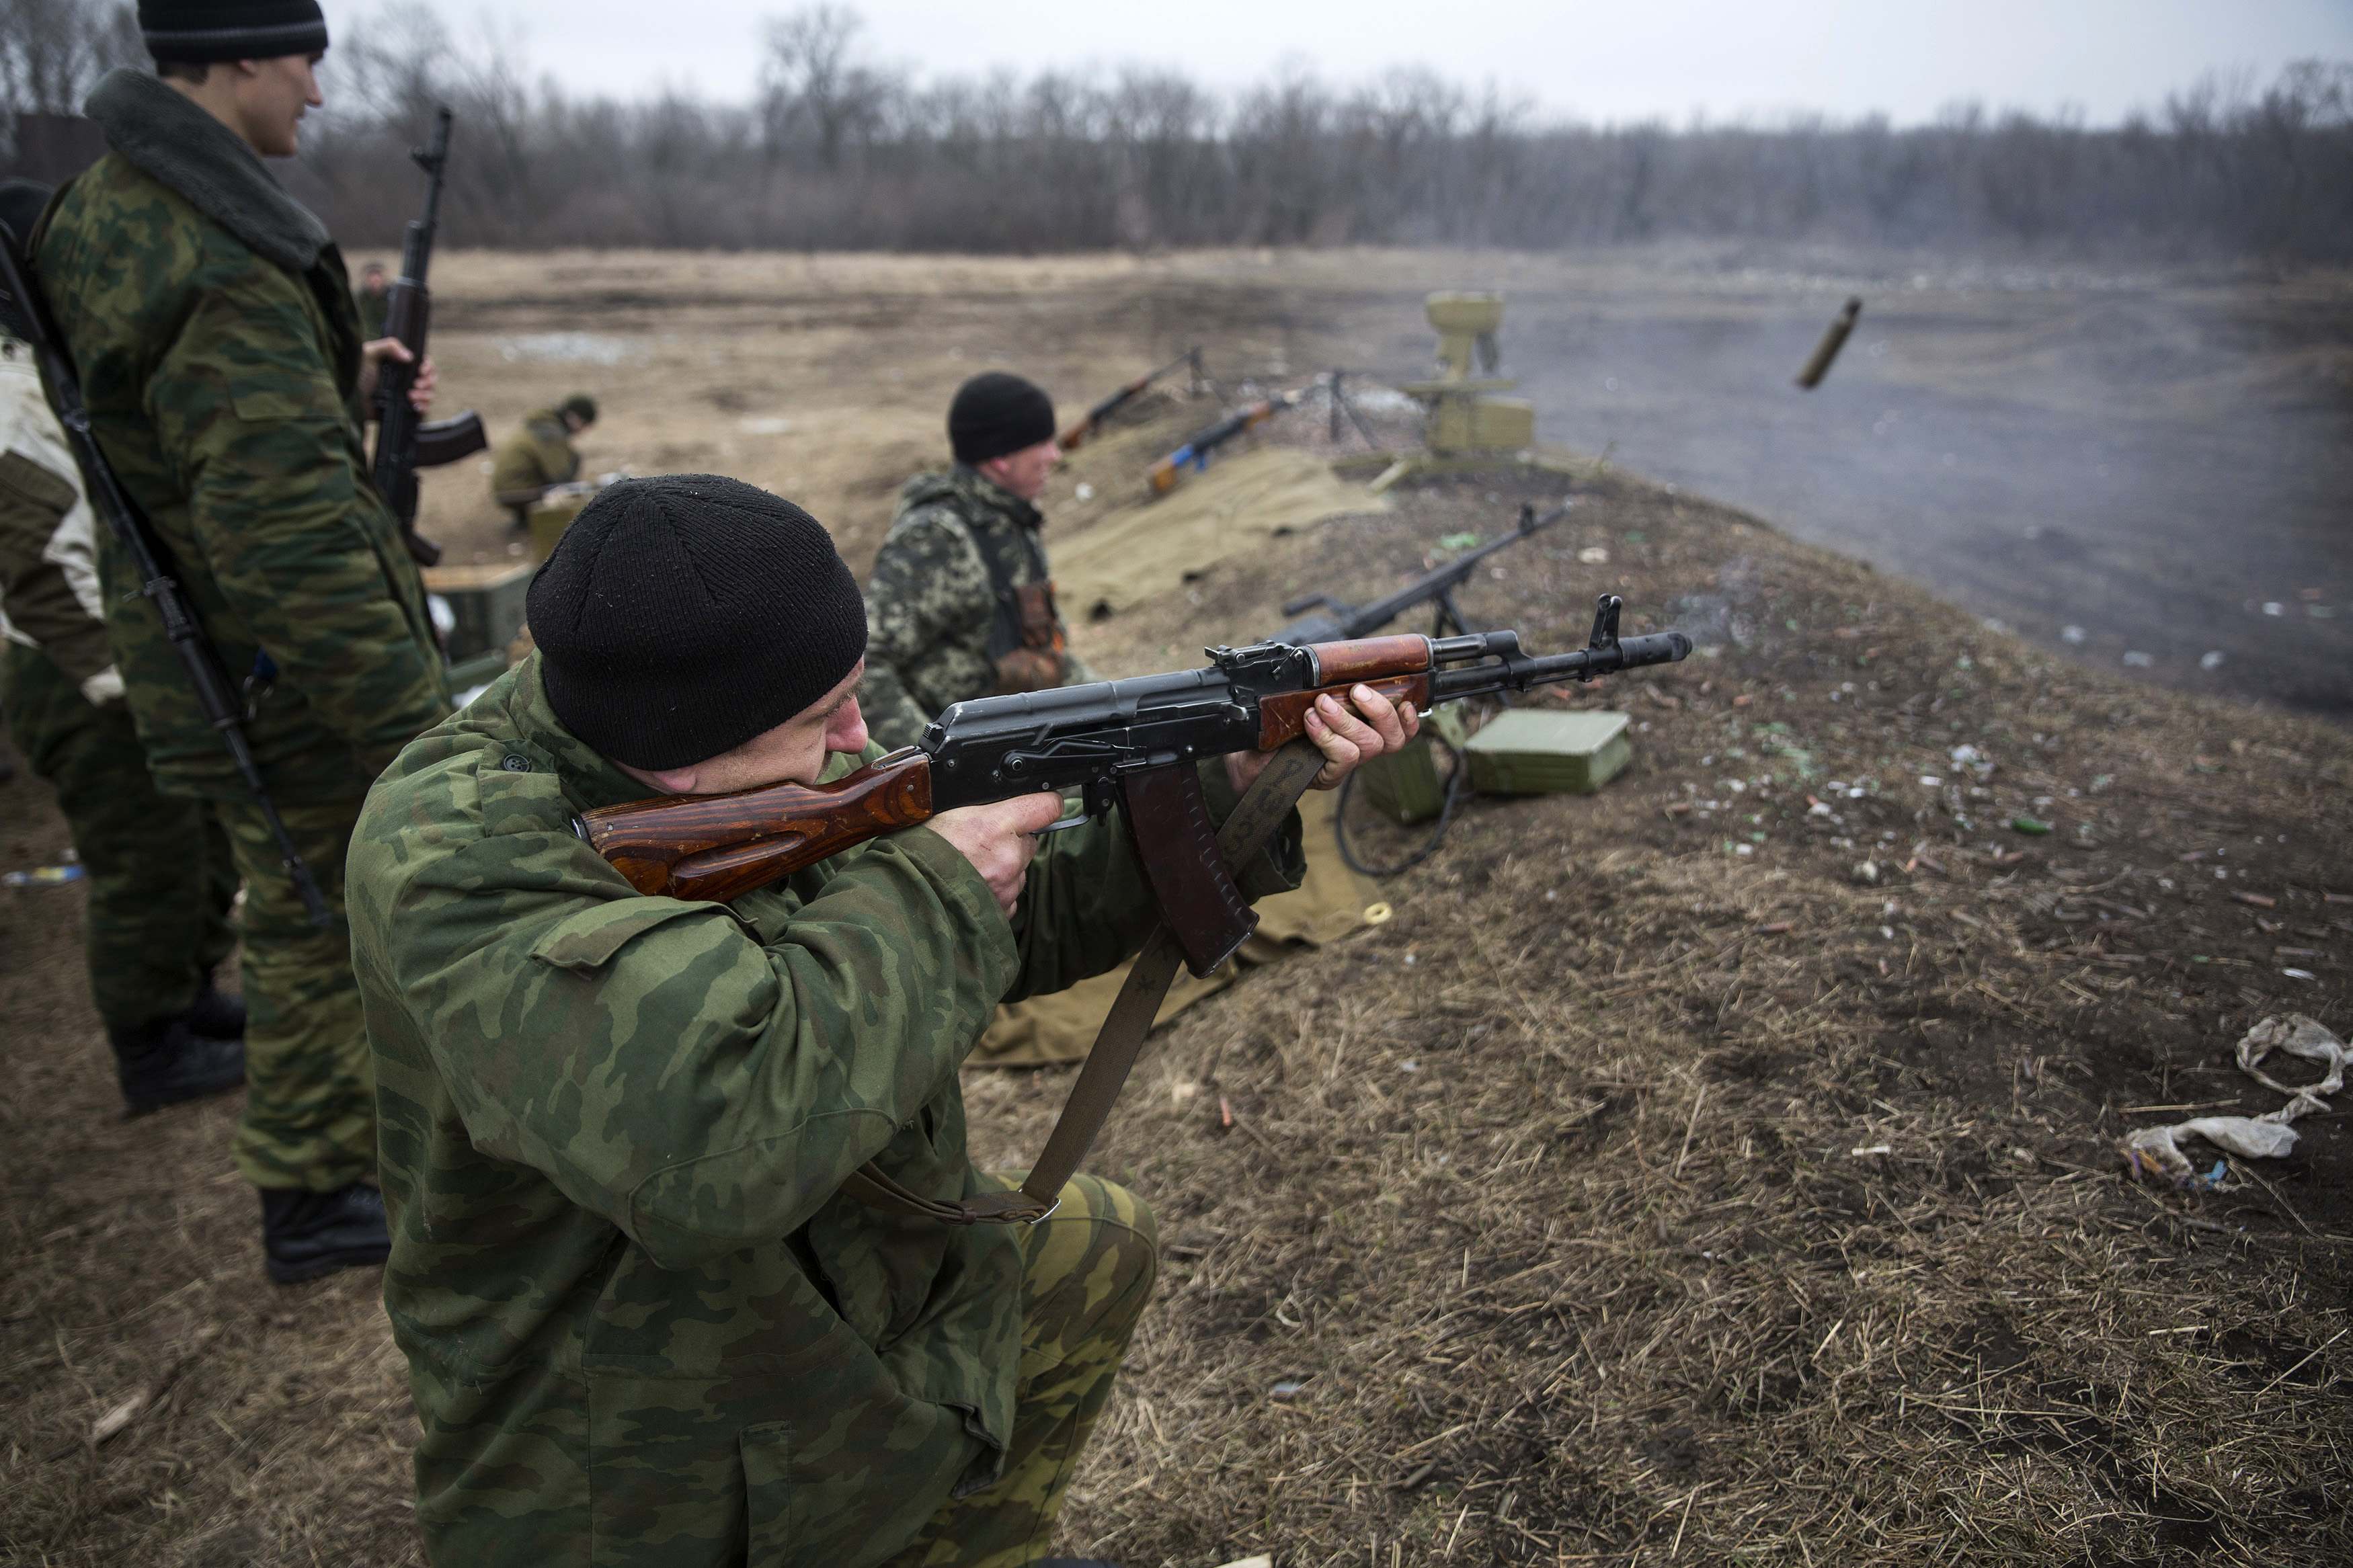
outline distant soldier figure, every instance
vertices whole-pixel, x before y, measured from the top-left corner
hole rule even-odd
[[[383,1260],[390,1244],[375,1176],[375,1103],[342,904],[345,848],[368,784],[410,738],[448,714],[450,697],[421,581],[392,514],[372,488],[363,431],[381,361],[408,353],[390,339],[364,342],[345,265],[320,222],[275,184],[260,159],[294,155],[303,112],[322,101],[313,70],[328,42],[316,0],[142,0],[139,19],[157,75],[120,68],[103,79],[87,104],[111,149],[58,196],[35,250],[103,452],[174,563],[184,592],[250,703],[246,731],[264,777],[334,918],[314,926],[268,831],[120,550],[100,541],[109,634],[152,773],[165,794],[206,800],[227,831],[247,891],[242,927],[248,1095],[234,1148],[237,1171],[260,1192],[267,1271],[281,1284]],[[424,407],[434,378],[421,363],[411,400]]]
[[[860,697],[871,731],[885,748],[912,743],[936,713],[954,702],[996,694],[1044,689],[1096,679],[1068,646],[1068,631],[1055,604],[1037,498],[1060,458],[1053,405],[1044,391],[1018,375],[991,371],[966,381],[953,399],[946,422],[955,467],[944,473],[926,473],[909,480],[867,586],[867,611],[871,630],[868,670]]]
[[[95,561],[94,518],[65,437],[43,396],[29,347],[0,335],[0,702],[31,768],[57,790],[89,888],[84,939],[90,991],[111,1045],[127,1110],[135,1115],[244,1085],[244,1005],[214,990],[211,977],[235,943],[229,915],[237,883],[227,841],[201,803],[161,795],[150,776],[107,639]],[[0,212],[12,230],[28,232],[39,207]]]
[[[496,447],[491,485],[498,504],[508,509],[517,528],[526,526],[529,510],[554,487],[574,481],[579,473],[580,458],[571,439],[595,424],[599,413],[595,400],[584,394],[575,394],[555,406],[528,416],[518,432]]]
[[[363,267],[360,287],[354,295],[364,339],[372,341],[385,337],[388,310],[388,282],[386,267],[381,262],[370,261]]]

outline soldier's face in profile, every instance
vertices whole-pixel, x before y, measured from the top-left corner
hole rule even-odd
[[[299,122],[308,109],[324,103],[314,70],[320,56],[295,56],[237,62],[236,103],[245,137],[259,154],[271,157],[292,157],[299,149]]]
[[[1036,445],[980,465],[982,472],[1005,489],[1023,500],[1034,500],[1042,490],[1048,477],[1061,459],[1058,441],[1050,437]]]

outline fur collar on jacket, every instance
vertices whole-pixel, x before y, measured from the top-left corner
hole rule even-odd
[[[274,264],[296,272],[309,270],[331,240],[322,223],[279,185],[249,145],[233,131],[160,79],[132,68],[117,68],[103,78],[88,100],[85,110],[100,127],[112,149]]]

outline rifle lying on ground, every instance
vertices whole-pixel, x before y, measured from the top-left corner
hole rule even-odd
[[[452,111],[444,106],[438,110],[431,146],[412,150],[411,156],[428,176],[424,215],[406,226],[401,272],[387,293],[385,335],[398,339],[415,358],[411,364],[389,359],[380,362],[377,389],[379,431],[373,466],[374,487],[396,516],[406,550],[418,563],[431,566],[440,559],[441,549],[416,532],[418,495],[416,468],[446,465],[483,450],[489,443],[479,415],[470,411],[443,420],[422,422],[407,395],[425,356],[430,319],[430,296],[426,281],[437,229],[453,120]]]
[[[724,901],[884,833],[918,825],[940,812],[1041,790],[1080,789],[1089,817],[1120,808],[1161,914],[1103,1023],[1056,1126],[1021,1189],[943,1202],[909,1190],[870,1163],[844,1188],[876,1207],[947,1224],[1035,1222],[1050,1214],[1108,1115],[1180,963],[1204,975],[1236,951],[1258,921],[1229,872],[1256,855],[1321,769],[1322,754],[1304,736],[1304,714],[1324,693],[1342,698],[1357,682],[1420,709],[1451,700],[1683,659],[1692,645],[1679,631],[1620,638],[1620,599],[1604,595],[1586,649],[1546,658],[1525,654],[1510,630],[1435,640],[1413,635],[1303,646],[1276,643],[1210,650],[1207,668],[952,704],[913,745],[888,754],[828,785],[776,784],[725,795],[658,799],[593,810],[575,820],[575,830],[642,893]],[[1280,748],[1220,830],[1212,830],[1196,767],[1199,761],[1232,752]]]
[[[1092,406],[1077,423],[1056,437],[1062,452],[1073,450],[1098,434],[1103,422],[1164,375],[1182,365],[1191,365],[1196,384],[1202,379],[1201,348],[1195,346],[1159,367],[1134,380]]]
[[[1176,486],[1184,469],[1205,469],[1211,454],[1220,446],[1303,401],[1318,384],[1250,404],[1192,436],[1186,444],[1154,465],[1147,474],[1152,494],[1164,495]]]
[[[1566,516],[1575,502],[1567,501],[1539,518],[1531,504],[1523,503],[1516,530],[1428,573],[1391,595],[1358,607],[1317,594],[1285,604],[1283,613],[1289,616],[1320,605],[1324,612],[1295,620],[1274,635],[1274,641],[1297,642],[1367,637],[1407,612],[1425,604],[1436,605],[1433,636],[1467,634],[1472,629],[1453,598],[1453,592],[1491,555],[1519,543]],[[1335,843],[1345,863],[1360,874],[1376,879],[1390,877],[1427,859],[1439,849],[1469,784],[1469,772],[1454,742],[1439,725],[1424,729],[1423,742],[1451,752],[1454,764],[1434,826],[1417,851],[1389,865],[1373,865],[1360,856],[1349,837],[1346,805],[1362,775],[1353,774],[1344,782],[1334,807]]]
[[[240,698],[215,648],[172,574],[168,553],[153,535],[152,525],[115,477],[95,436],[72,363],[33,277],[29,256],[13,227],[0,223],[0,327],[32,346],[50,404],[77,458],[90,498],[131,561],[210,723],[219,736],[270,833],[284,867],[313,925],[325,929],[332,919],[316,880],[294,845],[270,796],[242,729]],[[0,209],[15,209],[20,196],[35,213],[47,202],[47,191],[29,181],[11,181],[11,197],[0,199]]]
[[[1282,613],[1293,617],[1320,606],[1321,613],[1293,620],[1269,640],[1297,644],[1366,637],[1410,610],[1426,604],[1436,605],[1435,635],[1467,633],[1472,629],[1453,600],[1453,592],[1490,556],[1519,543],[1566,517],[1574,502],[1566,503],[1539,518],[1531,505],[1523,504],[1516,530],[1428,573],[1392,594],[1360,606],[1345,604],[1321,593],[1285,603]]]

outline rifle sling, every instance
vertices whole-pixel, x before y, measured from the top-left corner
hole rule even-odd
[[[1155,924],[1103,1023],[1047,1142],[1019,1190],[981,1194],[947,1203],[913,1194],[870,1162],[852,1173],[843,1189],[876,1208],[952,1225],[1034,1223],[1049,1216],[1104,1124],[1157,1016],[1160,1005],[1183,959],[1177,940],[1165,921]],[[1245,864],[1275,832],[1324,764],[1314,742],[1301,737],[1280,749],[1219,833],[1219,849],[1229,868]]]

